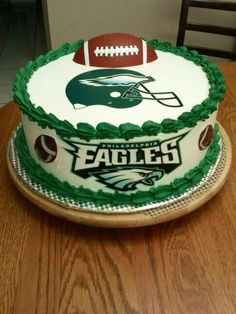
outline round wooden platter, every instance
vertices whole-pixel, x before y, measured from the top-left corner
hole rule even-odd
[[[160,206],[157,204],[149,209],[126,212],[106,211],[96,211],[83,208],[72,208],[59,203],[52,198],[47,197],[32,189],[17,173],[12,163],[9,152],[10,148],[10,141],[9,144],[7,154],[7,163],[10,175],[14,183],[24,196],[37,206],[49,213],[58,217],[81,224],[103,227],[115,228],[138,227],[156,224],[172,220],[187,214],[197,209],[209,200],[219,191],[226,181],[230,167],[232,156],[232,151],[229,137],[221,125],[220,126],[220,131],[223,144],[222,146],[224,151],[222,154],[221,159],[212,176],[210,176],[206,183],[183,199],[179,199],[166,206]]]

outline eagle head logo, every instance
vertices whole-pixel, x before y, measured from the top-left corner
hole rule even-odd
[[[97,180],[116,190],[123,191],[131,191],[136,189],[138,184],[142,184],[150,186],[154,185],[155,181],[160,180],[164,174],[164,171],[160,169],[148,169],[144,168],[124,169],[117,168],[115,169],[107,169],[100,172],[96,172],[90,173],[97,178]]]

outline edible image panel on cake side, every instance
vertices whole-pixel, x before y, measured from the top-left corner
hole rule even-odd
[[[95,191],[102,189],[105,191],[123,191],[127,193],[140,189],[145,190],[165,184],[170,184],[174,179],[183,177],[186,172],[197,166],[199,162],[203,159],[213,138],[213,128],[215,123],[216,111],[211,116],[203,122],[199,122],[197,126],[190,130],[187,128],[180,133],[165,134],[161,133],[157,136],[146,136],[133,138],[132,140],[127,141],[120,139],[107,139],[86,141],[76,137],[72,138],[59,138],[55,131],[48,128],[43,129],[23,115],[22,118],[28,147],[33,158],[49,173],[54,175],[63,182],[66,181],[76,187],[83,186],[91,189]]]
[[[97,181],[101,183],[105,186],[114,190],[121,191],[132,191],[137,189],[140,184],[150,187],[155,185],[156,181],[160,180],[164,175],[170,173],[182,164],[182,160],[179,143],[184,138],[187,133],[185,133],[163,141],[156,140],[152,141],[130,143],[128,142],[104,142],[97,145],[93,144],[64,140],[71,148],[65,150],[72,155],[73,159],[71,168],[71,172],[76,175],[85,179],[92,177]]]

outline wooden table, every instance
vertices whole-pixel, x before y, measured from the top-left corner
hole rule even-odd
[[[83,313],[87,314],[140,313],[198,313],[236,313],[236,165],[233,161],[228,181],[219,193],[201,208],[188,215],[173,221],[150,227],[131,229],[102,229],[74,224],[49,215],[30,203],[15,187],[9,178],[5,158],[7,146],[12,130],[19,122],[19,113],[15,104],[11,103],[0,109],[0,249],[0,313],[15,313],[19,314],[34,313]],[[220,66],[227,81],[228,91],[220,110],[218,119],[224,127],[231,139],[234,157],[236,144],[236,63],[222,63]]]

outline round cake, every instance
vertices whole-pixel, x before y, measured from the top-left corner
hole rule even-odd
[[[132,35],[116,33],[98,36],[85,42],[81,40],[75,43],[62,45],[59,49],[28,63],[17,75],[14,85],[14,97],[22,113],[22,126],[17,132],[15,142],[20,160],[31,176],[46,187],[60,195],[87,202],[116,205],[125,204],[137,205],[160,201],[179,195],[200,182],[215,162],[220,151],[219,134],[216,118],[218,105],[224,96],[225,88],[224,79],[216,65],[194,51],[190,51],[185,47],[174,47],[170,44],[153,40],[149,42]]]

